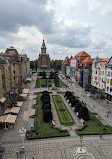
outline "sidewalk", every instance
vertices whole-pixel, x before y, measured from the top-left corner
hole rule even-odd
[[[92,112],[96,113],[100,115],[101,119],[100,121],[104,124],[107,125],[112,126],[112,114],[109,114],[108,119],[107,116],[107,107],[104,107],[99,103],[93,99],[91,97],[87,98],[87,95],[84,89],[78,85],[72,86],[71,83],[66,82],[66,80],[62,79],[59,75],[60,79],[65,83],[69,85],[68,86],[71,90],[72,88],[72,90],[76,96],[80,98],[80,100],[86,103],[89,110]]]

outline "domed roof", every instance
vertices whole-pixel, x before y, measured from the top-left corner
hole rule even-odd
[[[44,38],[43,41],[41,48],[41,49],[45,48],[46,50],[46,46],[44,42]]]
[[[95,65],[99,62],[100,62],[100,60],[98,56],[97,54],[97,56],[93,62],[94,66]]]

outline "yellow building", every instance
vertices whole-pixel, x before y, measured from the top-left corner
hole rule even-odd
[[[29,58],[26,55],[22,56],[24,55],[19,55],[19,54],[15,48],[13,47],[11,47],[6,49],[5,53],[1,53],[0,56],[0,97],[1,97],[8,92],[14,87],[17,86],[17,87],[22,85],[22,83],[23,79],[27,77],[27,76],[30,72],[30,62]]]

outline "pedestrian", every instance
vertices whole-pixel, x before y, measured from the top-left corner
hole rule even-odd
[[[21,157],[22,154],[22,150],[20,148],[19,153]]]
[[[17,158],[19,154],[19,153],[18,149],[16,152]]]
[[[100,139],[102,139],[102,134],[100,134]]]

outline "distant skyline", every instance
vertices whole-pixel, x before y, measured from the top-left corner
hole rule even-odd
[[[85,51],[93,58],[97,56],[97,52],[100,58],[110,58],[112,55],[112,0],[68,0],[70,1],[62,0],[16,0],[18,1],[13,0],[9,1],[10,0],[0,0],[0,52],[4,52],[6,48],[13,46],[17,49],[19,53],[26,53],[31,60],[37,59],[40,52],[43,36],[47,47],[47,51],[51,59],[63,59],[67,56],[73,55],[74,56],[81,51]]]

